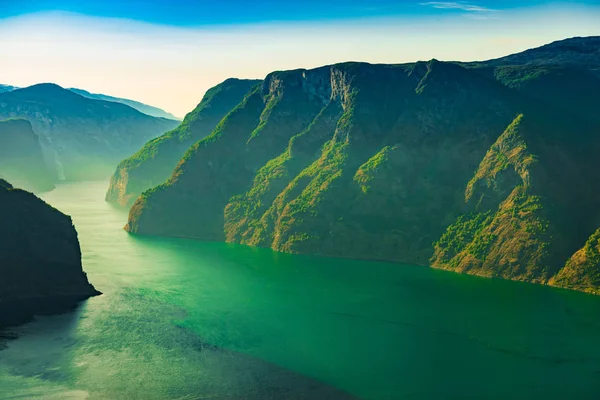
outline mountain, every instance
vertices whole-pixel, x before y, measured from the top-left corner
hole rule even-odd
[[[459,183],[468,181],[472,172],[496,137],[516,115],[512,92],[502,85],[456,65],[434,61],[396,66],[350,63],[316,69],[278,72],[272,74],[221,122],[212,135],[194,145],[186,154],[168,182],[143,194],[132,208],[128,229],[132,232],[228,241],[271,247],[277,250],[366,258],[403,260],[406,255],[402,250],[412,248],[411,261],[428,262],[430,244],[442,233],[447,221],[462,209],[449,203],[464,191]],[[393,180],[382,174],[388,168],[399,173]],[[423,214],[429,217],[426,223],[418,224],[414,217]],[[422,238],[420,246],[411,242],[416,236]],[[407,231],[399,231],[395,225],[406,225]]]
[[[120,98],[102,94],[91,93],[85,90],[76,88],[69,88],[68,90],[87,98],[98,100],[110,101],[127,105],[147,115],[159,118],[164,118],[178,121],[181,119],[159,108],[136,101],[128,99]],[[16,90],[21,88],[13,86],[0,84],[0,93]]]
[[[17,119],[12,119],[8,120],[0,121],[0,177],[8,179],[22,187],[28,190],[38,192],[52,190],[54,187],[54,176],[53,172],[47,165],[44,159],[38,136],[35,134],[31,125],[27,120]]]
[[[76,232],[69,217],[56,210],[29,192],[14,188],[7,182],[0,179],[0,273],[2,277],[0,281],[0,327],[23,323],[35,314],[62,311],[73,307],[81,300],[100,294],[88,281],[81,264],[81,253]]]
[[[135,154],[120,163],[112,177],[106,199],[107,201],[129,207],[141,193],[163,182],[170,177],[173,170],[187,149],[197,141],[209,135],[224,116],[242,100],[250,88],[261,82],[257,80],[249,80],[229,79],[208,90],[200,103],[193,111],[189,113],[178,127],[147,143]]]
[[[148,140],[155,137],[176,126],[177,121],[151,117],[122,104],[97,100],[88,99],[53,84],[41,84],[0,94],[0,118],[23,118],[29,120],[40,139],[46,162],[54,168],[57,178],[64,178],[70,180],[103,178],[109,176],[113,168],[121,159],[137,150]]]
[[[558,41],[536,48],[527,50],[523,52],[480,63],[489,66],[506,66],[527,65],[531,66],[550,65],[558,65],[588,69],[600,74],[600,36],[593,37],[576,37]]]
[[[211,134],[190,147],[167,181],[143,193],[132,206],[126,228],[130,233],[225,241],[269,248],[280,251],[342,257],[398,261],[483,276],[534,282],[598,293],[600,281],[600,208],[600,158],[600,131],[598,77],[587,68],[571,65],[463,65],[434,61],[402,65],[378,65],[347,63],[307,70],[273,72],[224,117]]]
[[[127,105],[147,115],[159,118],[163,118],[180,121],[180,119],[169,113],[159,108],[142,103],[137,101],[121,98],[101,94],[91,93],[83,89],[69,88],[69,90],[82,96],[91,99],[108,101],[120,103]]]
[[[9,92],[17,89],[19,88],[10,85],[0,84],[0,93]]]
[[[465,273],[543,283],[557,283],[555,276],[560,273],[566,262],[596,229],[600,215],[597,206],[600,199],[600,175],[597,171],[600,165],[597,154],[600,149],[600,125],[587,123],[572,116],[558,118],[542,114],[538,117],[533,113],[518,116],[490,148],[465,190],[465,200],[469,207],[448,229],[436,244],[432,266]]]

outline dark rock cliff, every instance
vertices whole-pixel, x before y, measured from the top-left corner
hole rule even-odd
[[[76,231],[72,224],[71,218],[50,206],[32,194],[23,190],[14,188],[4,180],[0,180],[0,277],[0,327],[22,323],[38,313],[47,313],[63,311],[74,306],[81,300],[100,294],[88,281],[82,269],[80,249]]]

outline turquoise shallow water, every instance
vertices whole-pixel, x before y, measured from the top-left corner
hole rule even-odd
[[[6,342],[0,354],[0,399],[244,399],[291,398],[286,393],[304,393],[301,398],[343,398],[316,386],[310,377],[363,399],[579,399],[600,399],[600,297],[527,284],[483,279],[413,266],[290,255],[233,245],[174,239],[132,237],[122,230],[127,214],[104,203],[105,182],[65,184],[42,196],[51,204],[72,216],[80,237],[86,271],[90,279],[104,295],[89,300],[74,313],[44,318],[14,330],[19,339]]]

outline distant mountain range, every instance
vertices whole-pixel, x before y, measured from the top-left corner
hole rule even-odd
[[[128,99],[120,98],[102,94],[96,94],[82,89],[72,88],[67,89],[87,98],[98,100],[103,100],[125,104],[145,114],[156,117],[170,119],[180,121],[181,119],[159,108],[136,101]],[[0,93],[7,92],[19,89],[19,87],[8,85],[0,84]]]
[[[26,88],[0,93],[0,119],[19,118],[28,120],[39,138],[46,162],[54,170],[55,178],[71,180],[106,178],[119,160],[137,150],[147,141],[175,127],[179,121],[148,116],[124,104],[87,98],[53,84],[40,84]]]
[[[181,121],[181,119],[159,108],[153,106],[147,105],[137,101],[110,96],[102,94],[94,94],[82,89],[72,88],[67,89],[70,90],[80,95],[91,99],[102,100],[120,103],[125,104],[145,114],[156,117],[170,119],[174,120]]]
[[[126,230],[133,233],[224,241],[271,248],[278,251],[421,264],[468,274],[541,283],[600,294],[600,87],[600,37],[569,39],[496,60],[476,63],[420,62],[402,65],[372,65],[364,63],[345,63],[308,70],[279,71],[269,74],[262,83],[253,86],[224,116],[208,136],[191,145],[165,182],[144,192],[132,205]],[[130,195],[144,187],[146,174],[138,176],[131,172],[171,167],[173,160],[166,156],[161,166],[160,150],[149,142],[141,152],[118,165],[107,196],[108,200],[128,204]],[[178,131],[187,132],[185,119]]]

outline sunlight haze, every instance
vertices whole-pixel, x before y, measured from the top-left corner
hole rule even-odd
[[[543,5],[502,10],[490,8],[465,7],[465,3],[423,2],[413,4],[423,11],[422,15],[412,16],[395,15],[345,19],[283,22],[265,22],[192,26],[178,26],[115,18],[89,16],[61,11],[40,12],[0,19],[0,48],[4,57],[0,83],[23,87],[42,82],[53,82],[65,87],[76,87],[120,97],[133,99],[162,108],[180,117],[193,109],[207,89],[229,77],[248,78],[262,78],[271,71],[313,67],[345,61],[362,61],[374,63],[399,63],[436,58],[442,60],[484,60],[520,51],[566,37],[600,34],[600,7],[581,4]]]

